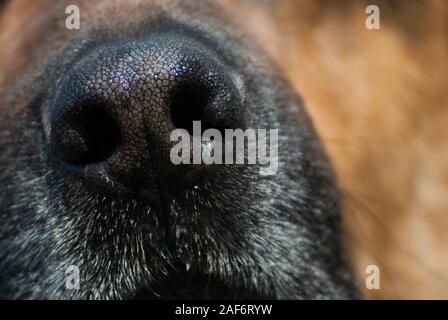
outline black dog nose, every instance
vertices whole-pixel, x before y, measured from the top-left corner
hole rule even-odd
[[[175,170],[169,162],[169,150],[173,144],[170,140],[171,131],[180,127],[191,132],[194,119],[201,121],[202,129],[211,128],[223,129],[240,127],[243,119],[243,95],[239,80],[234,71],[208,46],[186,36],[167,34],[154,35],[144,39],[104,45],[88,52],[75,64],[62,80],[53,104],[49,111],[49,137],[52,154],[69,168],[80,171],[86,176],[111,182],[120,182],[131,188],[140,187],[144,179],[148,180],[155,175]],[[164,169],[159,172],[158,165]]]

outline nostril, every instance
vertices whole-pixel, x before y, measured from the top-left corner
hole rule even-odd
[[[89,104],[82,106],[81,111],[78,115],[71,115],[64,120],[55,116],[61,121],[55,121],[56,125],[52,131],[52,147],[59,159],[77,166],[82,166],[101,162],[106,160],[113,154],[120,143],[121,139],[120,129],[117,122],[104,107]]]
[[[79,123],[85,143],[87,147],[87,151],[82,156],[82,157],[75,161],[75,164],[80,165],[86,165],[101,162],[106,160],[114,153],[120,142],[120,130],[118,125],[114,118],[103,108],[95,107],[81,115]]]
[[[190,134],[193,134],[193,121],[200,121],[204,119],[204,113],[206,108],[209,103],[211,93],[209,89],[196,84],[186,84],[172,92],[170,109],[171,113],[171,117],[173,124],[176,128],[187,130]],[[209,125],[203,122],[202,127],[203,129]]]
[[[235,96],[234,88],[228,86],[224,86],[218,89],[213,84],[200,82],[187,82],[179,85],[172,90],[170,94],[170,99],[169,108],[171,115],[171,120],[175,128],[187,130],[193,136],[193,121],[201,121],[201,134],[206,130],[211,128],[219,130],[223,133],[225,129],[230,129],[238,127],[239,123],[238,119],[242,110],[241,102]]]

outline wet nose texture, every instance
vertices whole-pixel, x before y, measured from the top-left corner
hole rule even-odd
[[[169,154],[173,144],[170,140],[170,133],[176,128],[182,128],[192,132],[192,122],[199,119],[202,123],[202,130],[209,128],[225,129],[242,127],[244,108],[243,94],[235,73],[218,56],[212,49],[191,38],[170,33],[156,35],[143,39],[105,45],[91,50],[78,61],[62,80],[53,104],[49,110],[50,146],[53,157],[63,163],[63,167],[82,174],[93,182],[122,185],[132,189],[146,188],[161,176],[177,175],[175,166],[170,163]]]

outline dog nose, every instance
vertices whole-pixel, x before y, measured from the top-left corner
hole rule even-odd
[[[111,44],[105,44],[89,51],[75,63],[60,82],[53,104],[49,109],[49,138],[52,155],[68,168],[76,170],[93,179],[100,179],[110,182],[119,182],[131,188],[139,188],[157,175],[174,173],[175,169],[169,158],[169,151],[173,144],[169,137],[173,129],[179,128],[186,129],[191,135],[193,121],[201,121],[202,129],[211,128],[223,129],[241,127],[244,116],[244,106],[241,82],[232,68],[211,48],[197,40],[184,36],[169,34],[158,34],[148,38]]]

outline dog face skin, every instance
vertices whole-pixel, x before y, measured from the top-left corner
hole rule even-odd
[[[65,7],[74,1],[43,1],[38,4],[16,0],[5,9],[1,38],[12,43],[1,55],[1,99],[0,180],[2,184],[0,199],[0,297],[7,298],[119,299],[144,298],[357,298],[358,294],[345,261],[341,244],[340,197],[331,168],[301,101],[262,47],[249,32],[240,3],[231,1],[80,1],[82,30],[72,31],[65,29]],[[201,79],[204,69],[211,68],[225,80],[204,80],[206,84],[233,94],[232,106],[238,107],[243,128],[279,129],[279,169],[276,175],[260,176],[258,166],[236,165],[178,170],[168,162],[166,139],[174,125],[159,108],[161,101],[151,97],[136,79],[148,81],[149,89],[155,90],[167,85],[144,72],[155,67],[163,74],[165,64],[176,64],[179,55],[186,60],[199,56],[201,68],[195,74]],[[113,160],[107,159],[94,166],[89,162],[68,165],[73,149],[61,151],[61,140],[75,137],[63,130],[75,113],[66,109],[68,105],[83,105],[85,96],[93,97],[114,114],[123,144],[137,146],[138,156],[129,151],[115,151]],[[73,265],[80,267],[80,290],[65,289],[66,269]],[[124,79],[113,93],[109,83],[113,73]],[[89,77],[101,84],[91,87],[86,84]],[[168,84],[175,86],[181,81],[175,78]],[[227,127],[232,126],[224,121],[215,122]],[[99,166],[106,171],[97,175]],[[14,15],[14,22],[6,21]]]

